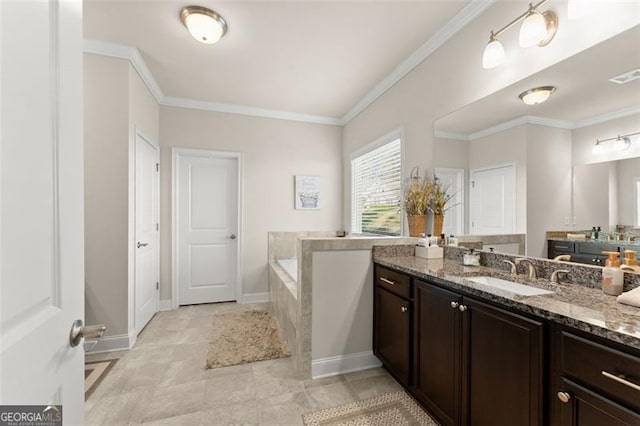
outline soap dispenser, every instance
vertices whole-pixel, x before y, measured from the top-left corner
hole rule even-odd
[[[618,259],[619,253],[617,252],[603,251],[608,257],[602,272],[602,289],[605,294],[614,295],[616,296],[621,294],[623,290],[623,284],[624,274],[620,267],[620,263]]]
[[[637,252],[636,251],[627,249],[622,252],[624,257],[622,263],[621,269],[635,272],[640,273],[640,268],[636,259],[635,256]]]

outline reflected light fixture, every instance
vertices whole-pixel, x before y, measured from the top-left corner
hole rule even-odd
[[[640,132],[636,132],[618,136],[605,139],[597,139],[592,151],[593,155],[600,155],[605,154],[611,152],[618,152],[628,150],[631,146],[632,142],[631,141],[630,136],[640,135]],[[613,142],[610,144],[606,143],[608,142]]]
[[[497,31],[491,31],[489,41],[485,48],[483,55],[483,68],[488,69],[493,68],[505,62],[505,56],[504,49],[498,38],[502,33],[519,22],[523,20],[519,35],[519,43],[521,47],[530,47],[536,45],[541,47],[549,44],[556,34],[558,26],[558,18],[554,11],[548,10],[541,13],[538,8],[548,2],[548,0],[542,0],[535,5],[530,2],[528,10]]]
[[[182,9],[180,13],[180,18],[182,22],[194,38],[199,41],[206,44],[212,44],[217,42],[227,31],[227,26],[226,22],[219,14],[212,10],[201,6],[187,6]]]
[[[540,104],[548,100],[551,95],[557,88],[553,86],[542,86],[527,90],[521,93],[519,97],[525,104],[530,105],[535,105]]]

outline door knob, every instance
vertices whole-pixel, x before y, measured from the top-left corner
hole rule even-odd
[[[236,235],[234,234],[232,234],[228,237],[232,240],[235,240],[236,239]]]
[[[72,347],[76,347],[80,342],[83,337],[89,339],[96,339],[101,338],[107,328],[103,324],[85,327],[82,320],[78,319],[72,325],[69,337],[70,345]]]
[[[145,247],[148,246],[149,243],[145,243],[137,242],[137,248]]]
[[[458,302],[454,301],[453,300],[450,304],[451,308],[455,309],[458,308],[459,304]]]
[[[557,393],[557,396],[560,401],[564,403],[568,403],[571,398],[570,394],[566,392],[562,392],[562,391]]]
[[[458,309],[462,312],[465,312],[467,309],[468,308],[464,305],[460,305]]]
[[[407,307],[403,306],[401,308],[401,312],[406,313],[408,309]]]

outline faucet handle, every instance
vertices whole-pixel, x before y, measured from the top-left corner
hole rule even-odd
[[[560,278],[560,274],[566,275],[570,274],[568,270],[555,270],[554,272],[553,270],[551,277],[550,276],[550,281],[554,283],[559,283],[561,282]]]

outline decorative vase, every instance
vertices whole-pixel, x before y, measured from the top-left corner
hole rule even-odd
[[[434,230],[433,235],[439,237],[442,233],[444,219],[444,215],[442,214],[434,214]]]
[[[408,222],[409,226],[409,235],[412,237],[418,237],[425,233],[426,215],[407,215]]]

